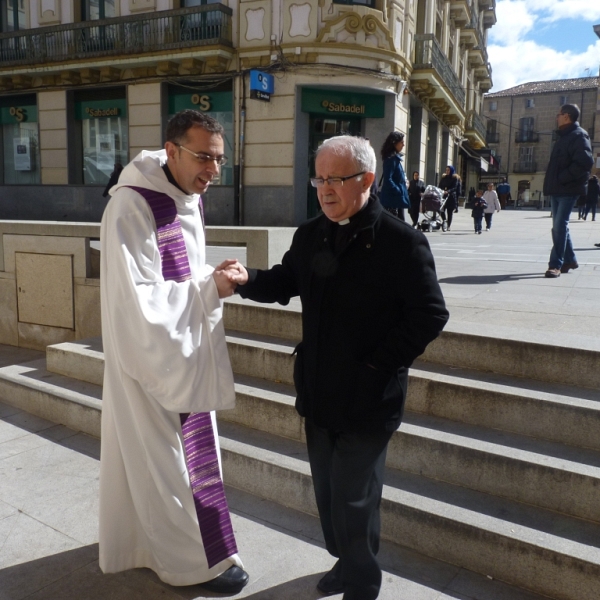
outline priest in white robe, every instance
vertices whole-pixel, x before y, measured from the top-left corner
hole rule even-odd
[[[239,558],[224,493],[214,410],[233,408],[235,399],[233,377],[225,341],[221,299],[233,293],[236,281],[235,261],[225,261],[214,270],[205,263],[205,243],[201,197],[225,163],[222,127],[213,119],[196,111],[183,111],[168,122],[166,149],[154,152],[143,151],[123,170],[101,221],[101,283],[102,329],[105,360],[100,487],[100,568],[107,574],[140,567],[151,568],[164,582],[178,586],[201,584],[204,589],[228,594],[239,592],[249,579]],[[208,463],[193,465],[188,444],[193,437],[202,438]],[[217,510],[213,505],[206,510],[206,490],[218,498],[218,521],[210,522]],[[205,419],[192,435],[183,432],[193,418]]]

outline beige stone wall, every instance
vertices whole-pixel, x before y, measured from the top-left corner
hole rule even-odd
[[[68,184],[67,121],[66,94],[64,90],[57,91],[39,92],[38,97],[38,114],[40,134],[41,184]]]
[[[158,150],[162,147],[161,102],[161,87],[160,82],[151,83],[133,84],[128,86],[128,110],[129,132],[129,156],[131,161],[141,150]]]
[[[0,343],[42,350],[51,344],[101,335],[99,279],[91,277],[90,251],[88,234],[98,235],[99,226],[95,227],[95,233],[87,226],[9,222],[0,225],[1,262],[0,281]]]

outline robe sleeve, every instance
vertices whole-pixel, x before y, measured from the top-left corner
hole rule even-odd
[[[133,191],[123,191],[115,196],[105,211],[102,227],[103,269],[101,284],[106,286],[103,295],[103,329],[110,336],[112,349],[122,371],[167,410],[179,412],[196,412],[232,407],[234,398],[232,374],[226,347],[222,317],[222,307],[210,267],[206,267],[196,277],[184,282],[164,281],[153,218],[145,200]]]

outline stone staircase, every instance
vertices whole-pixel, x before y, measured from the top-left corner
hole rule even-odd
[[[388,470],[382,506],[382,534],[385,539],[432,558],[453,564],[557,600],[598,600],[600,596],[600,392],[599,354],[592,351],[475,335],[450,326],[411,370],[405,421],[390,441],[387,463]],[[237,408],[218,414],[225,482],[254,495],[315,516],[316,512],[302,423],[294,408],[291,352],[300,336],[300,314],[292,308],[277,308],[234,300],[225,304],[229,351],[236,377]],[[103,356],[99,339],[47,347],[46,360],[0,368],[0,400],[54,421],[99,437]]]

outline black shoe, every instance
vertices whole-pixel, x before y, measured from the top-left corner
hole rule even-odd
[[[576,270],[579,266],[577,262],[573,262],[571,263],[564,263],[561,268],[561,273],[568,273],[569,269]]]
[[[216,593],[225,594],[238,594],[249,581],[249,576],[244,570],[237,566],[231,566],[231,567],[214,579],[198,584],[198,586],[205,590]]]
[[[343,593],[343,583],[341,579],[341,567],[339,559],[332,569],[321,578],[317,585],[317,589],[326,596],[327,596]]]
[[[545,277],[548,278],[556,278],[560,277],[561,271],[560,269],[555,269],[549,268],[545,273]]]

